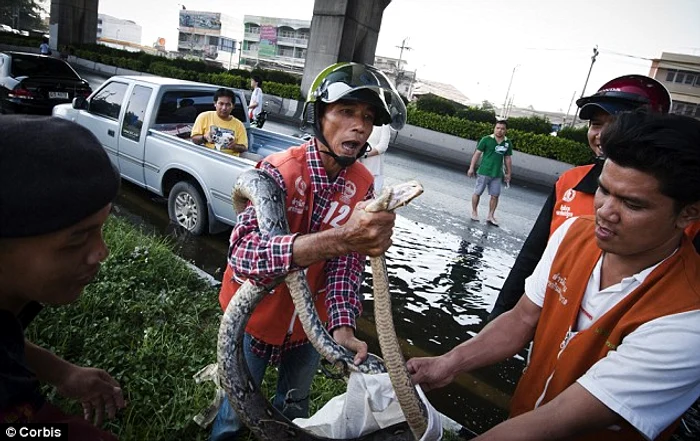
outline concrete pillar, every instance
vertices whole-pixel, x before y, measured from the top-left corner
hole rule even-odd
[[[97,31],[98,0],[51,0],[49,27],[50,43],[51,50],[57,50],[64,45],[77,44],[95,44]]]
[[[311,84],[318,73],[329,65],[341,61],[352,61],[369,64],[373,64],[381,22],[384,10],[392,0],[315,0],[309,44],[307,49],[306,60],[302,82],[302,91],[305,96]]]

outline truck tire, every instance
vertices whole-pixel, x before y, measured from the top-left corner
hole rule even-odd
[[[206,200],[202,194],[198,187],[187,181],[181,181],[174,185],[169,194],[168,201],[168,213],[171,221],[187,230],[192,234],[198,236],[206,233],[208,226],[208,212]]]

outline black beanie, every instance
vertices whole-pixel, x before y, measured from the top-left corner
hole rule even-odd
[[[72,226],[102,209],[116,197],[120,182],[119,173],[112,165],[100,143],[90,131],[75,123],[58,118],[16,115],[0,117],[0,238],[13,238],[43,235]]]

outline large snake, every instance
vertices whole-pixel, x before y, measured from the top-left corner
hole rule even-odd
[[[218,360],[219,378],[232,406],[242,420],[258,438],[274,440],[295,439],[322,439],[302,430],[288,420],[264,398],[251,380],[243,355],[242,341],[246,324],[256,305],[267,293],[281,282],[281,277],[269,286],[256,287],[248,281],[242,286],[227,307],[220,327],[218,343]],[[385,372],[382,360],[373,355],[357,368],[352,362],[354,354],[338,344],[332,339],[316,314],[308,284],[302,271],[288,274],[285,280],[289,288],[302,324],[315,348],[331,363],[344,365],[348,368],[368,373]],[[234,189],[233,199],[236,210],[240,212],[249,199],[254,203],[260,231],[269,235],[288,234],[289,229],[285,214],[284,196],[281,190],[270,176],[258,170],[250,170],[241,175]],[[393,337],[394,347],[382,343],[383,338],[379,336],[383,353],[389,354],[390,366],[402,365],[398,368],[400,374],[389,374],[402,407],[410,410],[405,412],[414,436],[420,438],[425,430],[427,418],[422,404],[410,382],[396,338],[394,333]],[[422,187],[414,182],[397,186],[383,193],[381,197],[365,208],[369,211],[392,210],[406,203],[422,192]],[[404,422],[365,436],[359,439],[377,439],[396,440],[411,439]],[[384,270],[383,278],[375,276],[375,292],[377,286],[383,286],[385,293],[375,293],[375,305],[378,297],[388,301],[388,312],[377,310],[377,317],[389,315],[389,325],[393,333],[387,276],[383,258],[374,258],[372,264],[374,270],[376,259]],[[418,417],[414,409],[419,409]]]

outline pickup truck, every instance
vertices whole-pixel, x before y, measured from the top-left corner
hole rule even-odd
[[[221,231],[225,225],[235,225],[236,217],[231,200],[232,188],[240,173],[255,166],[257,161],[272,153],[304,142],[298,138],[252,127],[248,118],[248,109],[243,91],[234,89],[235,100],[232,115],[244,123],[248,134],[249,150],[239,157],[194,144],[190,140],[190,132],[197,114],[204,111],[214,110],[213,95],[218,86],[154,76],[113,76],[87,98],[77,97],[69,104],[56,105],[53,109],[53,116],[71,120],[89,129],[99,140],[124,179],[168,199],[168,213],[171,220],[196,235]]]

